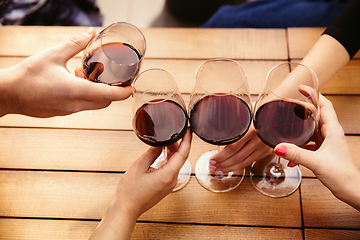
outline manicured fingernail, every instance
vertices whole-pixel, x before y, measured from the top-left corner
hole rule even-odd
[[[215,165],[217,162],[215,160],[211,160],[208,162],[212,165]]]
[[[89,27],[86,32],[84,32],[85,35],[90,36],[93,34],[93,28],[91,27]]]
[[[277,147],[274,151],[275,154],[281,156],[285,156],[287,151],[287,148],[283,146],[278,146],[280,147]]]
[[[219,175],[223,175],[223,171],[219,170],[218,170],[214,172],[216,173],[214,174]]]
[[[297,164],[293,162],[289,161],[287,165],[289,167],[293,167],[297,166]]]
[[[209,164],[209,168],[212,169],[216,169],[216,166],[210,165]]]

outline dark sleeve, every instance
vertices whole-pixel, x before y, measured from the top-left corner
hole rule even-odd
[[[334,20],[327,28],[323,34],[327,34],[333,37],[343,45],[349,54],[351,60],[360,48],[360,0],[352,0],[346,7]]]

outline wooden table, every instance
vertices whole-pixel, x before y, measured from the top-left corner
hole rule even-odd
[[[105,213],[119,180],[132,162],[149,148],[134,135],[131,125],[131,98],[122,102],[115,102],[105,109],[78,113],[70,116],[39,119],[16,115],[8,115],[0,119],[0,239],[87,239]],[[189,183],[184,189],[169,195],[152,209],[141,216],[133,235],[134,239],[344,239],[360,239],[360,213],[335,198],[308,169],[302,167],[303,180],[299,190],[286,198],[272,198],[262,195],[251,184],[248,173],[243,183],[236,189],[227,193],[212,193],[201,187],[193,174]],[[247,74],[252,94],[257,95],[264,84],[266,73],[279,62],[301,60],[320,35],[323,29],[315,28],[263,29],[157,29],[143,29],[148,47],[142,70],[154,67],[165,68],[174,74],[185,97],[188,97],[194,82],[195,71],[204,60],[214,57],[228,57],[238,60],[243,66]],[[351,61],[321,90],[333,103],[345,132],[356,163],[360,168],[360,54]],[[86,29],[81,27],[30,27],[10,26],[0,28],[0,68],[16,64],[24,58],[45,48],[56,44]],[[194,168],[197,159],[204,151],[215,148],[194,137],[189,160]],[[71,71],[80,64],[80,54],[68,62]]]

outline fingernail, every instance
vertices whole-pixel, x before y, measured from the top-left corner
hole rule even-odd
[[[275,154],[281,156],[285,156],[287,151],[287,148],[283,146],[278,146],[280,147],[277,147],[274,151]]]
[[[297,164],[293,162],[289,161],[287,165],[289,167],[293,167],[297,166]]]
[[[215,160],[211,160],[208,162],[212,165],[215,165],[217,162]]]
[[[216,173],[214,174],[219,175],[223,175],[223,171],[219,170],[218,170],[214,172]]]
[[[93,28],[91,27],[89,27],[86,32],[84,32],[85,35],[90,36],[93,34]]]
[[[216,166],[210,165],[209,164],[209,168],[212,169],[216,169]]]

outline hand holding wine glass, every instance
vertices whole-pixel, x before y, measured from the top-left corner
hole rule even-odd
[[[163,153],[154,164],[154,168],[158,168],[167,163],[167,146],[172,145],[182,138],[186,131],[188,123],[188,118],[185,104],[174,78],[170,73],[162,69],[150,69],[143,72],[136,77],[133,83],[133,96],[132,100],[133,118],[133,129],[140,140],[149,145],[163,148]],[[186,185],[190,178],[191,172],[191,165],[187,160],[179,173],[178,184],[173,191],[180,189]]]
[[[218,152],[221,145],[227,145],[235,142],[242,138],[248,130],[251,122],[251,103],[248,85],[244,71],[240,64],[233,60],[224,58],[215,58],[207,61],[202,64],[197,71],[196,76],[196,82],[192,92],[189,106],[190,124],[192,129],[196,135],[206,142],[218,146],[218,149],[212,150],[205,153],[198,159],[195,169],[196,178],[203,187],[214,192],[224,192],[229,191],[237,187],[243,180],[245,173],[245,169],[225,173],[220,171],[216,171],[210,163],[211,157]]]
[[[255,105],[253,122],[257,133],[262,141],[273,148],[278,144],[282,142],[291,143],[300,146],[307,144],[311,139],[315,133],[318,125],[318,80],[314,72],[309,68],[301,64],[293,63],[284,63],[276,66],[268,72],[266,83],[264,89],[259,95]],[[287,196],[295,191],[301,183],[301,172],[298,166],[293,168],[287,167],[288,161],[276,156],[271,155],[252,164],[251,171],[251,180],[256,189],[266,195],[273,197],[280,197]]]
[[[306,146],[306,150],[290,143],[280,143],[275,147],[274,152],[284,158],[296,164],[300,164],[310,169],[323,184],[339,199],[345,202],[360,211],[360,189],[358,184],[360,180],[360,170],[356,165],[351,154],[344,132],[337,118],[336,113],[330,101],[320,94],[319,100],[321,129],[317,133],[316,139],[319,139],[320,147],[313,145]]]

